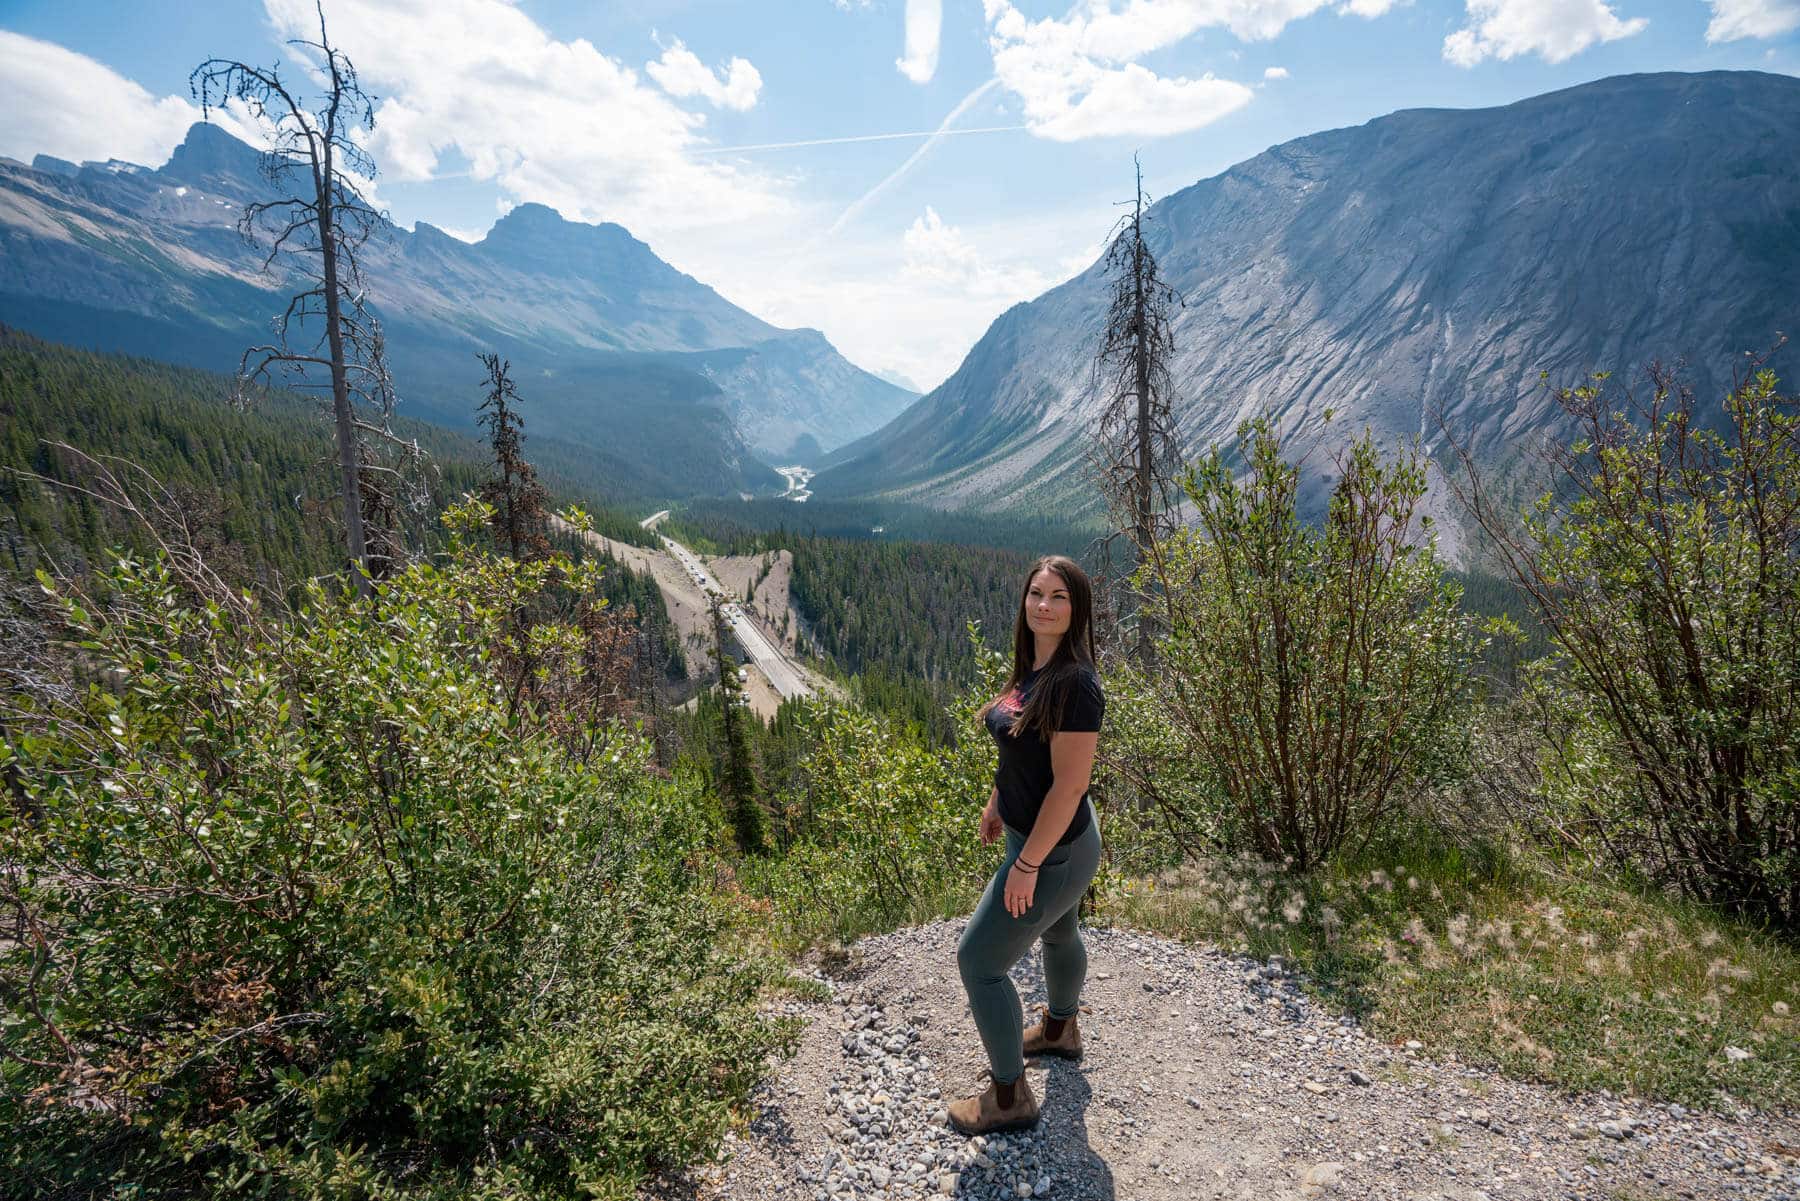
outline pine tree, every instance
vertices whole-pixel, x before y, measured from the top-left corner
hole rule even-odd
[[[519,398],[510,375],[510,363],[493,354],[479,354],[487,373],[487,394],[479,408],[478,424],[487,430],[499,476],[483,485],[481,497],[494,508],[495,535],[515,561],[524,562],[549,555],[548,518],[544,505],[547,493],[538,481],[534,466],[522,456],[523,422],[518,410]]]
[[[722,605],[715,600],[711,606],[715,664],[719,670],[725,755],[721,790],[727,805],[740,851],[747,854],[765,854],[768,849],[766,819],[757,796],[758,790],[745,716],[747,701],[734,664],[724,651],[727,635]]]

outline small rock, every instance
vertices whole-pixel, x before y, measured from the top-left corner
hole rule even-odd
[[[1049,1193],[1051,1186],[1051,1178],[1047,1175],[1042,1175],[1035,1183],[1032,1192],[1034,1197],[1044,1197]]]
[[[1753,1052],[1735,1046],[1727,1045],[1723,1052],[1726,1059],[1732,1062],[1740,1062],[1753,1058]]]
[[[1016,1183],[1015,1190],[1016,1195],[1021,1198],[1030,1198],[1033,1194],[1032,1182],[1022,1179]]]
[[[1364,1087],[1372,1086],[1373,1082],[1372,1078],[1360,1070],[1355,1069],[1351,1069],[1348,1074],[1349,1079],[1353,1085]]]
[[[1407,1040],[1404,1044],[1405,1049],[1412,1051],[1417,1051],[1423,1049],[1423,1043],[1418,1040]]]
[[[1335,1161],[1326,1161],[1314,1165],[1306,1171],[1301,1182],[1301,1193],[1307,1197],[1316,1197],[1331,1189],[1336,1189],[1342,1182],[1343,1164]]]
[[[1316,1095],[1321,1095],[1329,1092],[1328,1088],[1325,1084],[1315,1081],[1309,1081],[1303,1083],[1302,1087],[1307,1091]]]

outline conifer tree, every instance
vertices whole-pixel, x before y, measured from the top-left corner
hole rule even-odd
[[[510,375],[510,363],[491,353],[478,355],[487,371],[487,395],[480,406],[478,423],[487,430],[499,475],[482,486],[482,499],[494,508],[493,522],[497,538],[515,561],[524,562],[549,555],[548,517],[544,506],[547,494],[537,478],[535,468],[522,455],[523,421],[518,409],[519,398]]]
[[[763,854],[768,850],[766,822],[757,794],[758,790],[745,716],[747,701],[734,664],[725,653],[727,634],[722,606],[716,598],[711,605],[715,664],[719,672],[725,757],[721,786],[740,851],[747,854]]]

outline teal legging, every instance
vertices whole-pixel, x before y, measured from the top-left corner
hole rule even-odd
[[[1020,999],[1008,972],[1040,936],[1049,1016],[1065,1019],[1076,1015],[1088,960],[1077,923],[1080,900],[1098,870],[1101,846],[1097,819],[1089,799],[1082,800],[1091,815],[1087,829],[1070,843],[1051,850],[1040,867],[1032,905],[1017,919],[1007,912],[1004,897],[1005,879],[1029,835],[1005,825],[1005,856],[966,925],[957,949],[958,967],[969,998],[973,1018],[997,1083],[1015,1082],[1023,1073],[1023,1017]]]

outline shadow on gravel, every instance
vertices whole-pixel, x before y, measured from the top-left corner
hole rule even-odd
[[[1052,1057],[1047,1062],[1048,1074],[1041,1099],[1042,1114],[1037,1132],[1042,1158],[1052,1179],[1051,1196],[1068,1201],[1117,1201],[1114,1177],[1109,1165],[1091,1146],[1085,1115],[1093,1094],[1080,1065]],[[953,1197],[989,1200],[994,1196],[991,1185],[974,1183],[974,1172],[965,1172]]]

